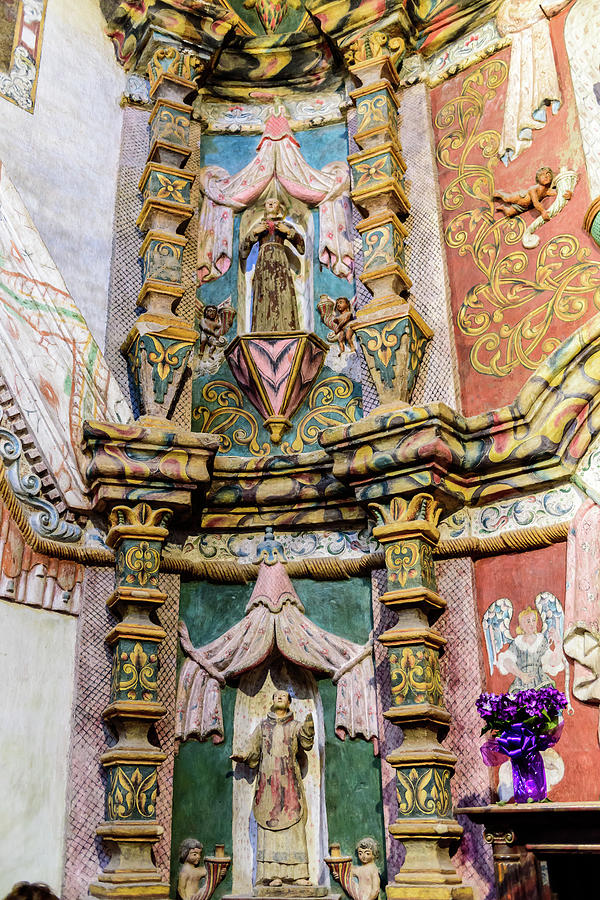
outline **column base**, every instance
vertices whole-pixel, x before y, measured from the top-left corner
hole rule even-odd
[[[386,887],[386,893],[388,900],[473,900],[473,891],[471,887],[460,885],[403,885],[391,884]]]

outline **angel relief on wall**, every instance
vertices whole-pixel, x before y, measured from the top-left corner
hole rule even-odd
[[[556,687],[556,676],[565,671],[565,694],[569,700],[569,668],[563,651],[564,611],[560,602],[554,594],[545,591],[537,595],[534,605],[529,605],[518,613],[514,637],[511,630],[514,616],[514,606],[509,598],[501,598],[491,603],[481,619],[489,666],[490,676],[496,671],[510,681],[496,689],[510,693],[551,686]],[[542,752],[549,790],[561,781],[564,774],[564,762],[554,747]],[[499,794],[501,801],[512,797],[512,775],[510,762],[505,762],[499,769]]]

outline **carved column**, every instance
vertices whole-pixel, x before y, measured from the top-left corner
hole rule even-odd
[[[350,93],[357,111],[356,142],[361,149],[348,157],[353,183],[352,200],[365,219],[357,227],[362,239],[364,263],[360,279],[373,294],[372,300],[357,313],[354,330],[359,339],[377,391],[380,405],[396,408],[409,402],[426,346],[433,332],[412,306],[409,295],[411,282],[405,270],[404,243],[407,233],[403,221],[409,213],[410,205],[403,188],[403,177],[406,167],[402,156],[398,133],[396,88],[398,77],[390,55],[397,41],[404,46],[402,39],[388,38],[383,32],[372,32],[351,45],[345,56],[352,76],[359,87]]]
[[[439,659],[446,641],[431,627],[446,607],[445,601],[437,592],[432,550],[440,538],[437,524],[442,507],[431,494],[419,493],[408,500],[395,497],[385,504],[369,504],[379,521],[372,532],[384,548],[387,573],[387,589],[379,600],[398,614],[397,624],[378,638],[387,648],[390,665],[392,705],[383,715],[403,729],[404,738],[401,746],[386,758],[396,770],[398,806],[398,817],[389,832],[404,844],[406,852],[405,862],[386,892],[390,898],[441,900],[470,900],[472,889],[463,886],[448,854],[452,845],[464,831],[454,817],[450,784],[457,758],[439,742],[447,732],[451,716],[444,706]]]
[[[170,46],[159,48],[154,54],[148,68],[151,85],[150,92],[154,105],[150,118],[150,147],[148,161],[139,184],[144,199],[143,208],[137,224],[146,235],[140,250],[144,279],[137,303],[146,310],[140,315],[121,348],[127,360],[137,392],[140,409],[149,424],[165,424],[174,406],[190,355],[198,335],[192,327],[176,315],[176,308],[184,293],[182,281],[182,259],[186,238],[180,234],[192,215],[190,196],[194,176],[182,169],[190,155],[189,135],[192,106],[187,102],[197,90],[197,83],[207,65],[197,57]]]
[[[100,756],[106,772],[105,820],[96,828],[111,859],[89,890],[95,898],[117,897],[124,900],[143,897],[168,898],[170,889],[153,862],[152,849],[164,831],[156,817],[157,769],[166,756],[149,738],[150,729],[167,711],[159,699],[159,649],[166,635],[158,620],[167,595],[159,589],[158,575],[163,545],[168,535],[167,525],[172,514],[189,512],[193,492],[209,483],[208,467],[220,442],[216,436],[145,427],[141,424],[119,425],[97,422],[84,423],[84,445],[91,458],[87,473],[94,507],[99,512],[108,511],[110,529],[106,543],[115,551],[115,590],[105,602],[119,620],[105,638],[112,651],[111,699],[102,716],[117,734],[117,743]]]
[[[127,897],[139,895],[142,885],[144,896],[168,898],[170,884],[164,883],[152,859],[152,847],[164,830],[156,821],[157,769],[166,755],[149,741],[148,730],[167,711],[157,698],[158,647],[166,635],[162,627],[151,620],[150,614],[162,607],[167,595],[158,589],[158,573],[163,543],[168,534],[167,524],[172,510],[141,503],[134,507],[118,505],[110,513],[110,529],[107,542],[116,552],[116,588],[106,604],[121,619],[105,637],[113,653],[110,702],[103,713],[103,719],[113,727],[118,737],[118,742],[100,757],[107,774],[105,820],[97,829],[111,858],[97,882],[90,886],[90,893],[97,897]]]

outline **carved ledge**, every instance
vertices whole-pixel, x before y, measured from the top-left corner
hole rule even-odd
[[[121,425],[88,420],[84,426],[84,449],[91,458],[86,474],[90,483],[93,503],[97,509],[102,510],[115,503],[146,501],[163,504],[176,511],[189,510],[193,494],[208,484],[214,456],[220,444],[219,436],[178,431],[171,426],[167,428],[147,427],[141,424]]]

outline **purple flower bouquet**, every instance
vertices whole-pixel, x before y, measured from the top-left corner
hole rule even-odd
[[[513,772],[514,799],[517,803],[539,801],[546,798],[547,792],[544,766],[540,752],[554,745],[559,739],[562,730],[561,711],[569,704],[565,695],[552,686],[533,690],[524,690],[514,694],[500,694],[482,693],[476,702],[477,709],[485,723],[481,734],[492,733],[492,737],[483,744],[481,751],[484,763],[489,766],[498,766],[510,758]]]

